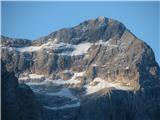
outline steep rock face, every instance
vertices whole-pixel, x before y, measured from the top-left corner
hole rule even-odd
[[[11,38],[2,37],[2,54],[1,59],[5,64],[8,71],[14,71],[19,79],[19,82],[24,82],[28,84],[34,92],[45,110],[45,118],[51,120],[129,120],[127,119],[135,120],[158,120],[160,116],[158,115],[160,106],[159,107],[160,96],[159,92],[160,88],[160,69],[155,59],[153,51],[147,44],[136,37],[121,23],[115,20],[101,16],[97,19],[85,21],[74,27],[59,30],[37,40],[32,41],[15,39],[13,43]]]
[[[135,93],[134,92],[130,92],[115,90],[108,94],[104,94],[104,90],[100,97],[95,96],[97,95],[89,96],[91,98],[84,99],[82,103],[84,102],[81,107],[78,114],[78,120],[103,120],[149,120],[158,120],[160,117],[159,113],[160,111],[160,103],[159,105],[160,98],[159,93],[160,87],[156,87],[154,88],[150,88],[146,90],[146,89],[142,91],[141,90]]]
[[[18,83],[17,78],[13,77],[15,75],[11,74],[5,74],[7,73],[3,68],[2,70],[2,76],[1,80],[3,81],[1,81],[2,87],[2,112],[3,110],[2,114],[2,118],[8,120],[12,120],[10,119],[15,118],[15,120],[16,120],[20,119],[18,111],[19,107],[17,100],[18,96],[16,93],[16,92],[18,88]],[[7,115],[7,113],[10,113],[10,115]],[[6,80],[9,78],[10,78],[10,80]],[[11,79],[12,77],[12,81]]]
[[[2,90],[2,120],[39,120],[43,120],[42,110],[40,106],[40,105],[36,99],[36,98],[31,90],[28,86],[24,84],[18,85],[18,79],[15,77],[13,72],[11,73],[7,72],[4,67],[2,67],[2,76],[1,80]],[[2,65],[3,66],[3,63]]]
[[[39,40],[34,41],[31,43],[27,41],[29,40],[20,40],[14,40],[11,38],[6,37],[2,37],[2,44],[4,47],[7,46],[11,47],[9,53],[4,53],[7,51],[2,52],[5,60],[7,59],[11,60],[11,61],[7,61],[5,61],[11,65],[8,66],[12,66],[12,70],[17,71],[15,72],[20,71],[27,70],[35,72],[40,72],[39,69],[40,67],[40,70],[45,70],[49,74],[55,71],[56,70],[61,70],[68,69],[72,67],[84,67],[85,63],[86,64],[87,60],[86,60],[82,63],[80,63],[81,66],[79,66],[79,62],[80,57],[82,58],[85,56],[76,56],[80,54],[78,54],[75,56],[65,56],[67,55],[60,56],[58,55],[66,51],[69,52],[73,50],[74,48],[78,46],[72,46],[64,44],[65,45],[58,45],[59,49],[51,50],[53,49],[45,50],[46,47],[42,48],[40,52],[38,50],[35,54],[34,50],[31,50],[30,53],[21,50],[26,53],[16,52],[19,50],[14,49],[14,48],[27,46],[32,44],[33,45],[44,45],[52,47],[51,44],[57,43],[61,43],[61,42],[73,45],[74,44],[78,44],[86,42],[88,42],[92,43],[97,42],[100,40],[106,41],[110,39],[110,38],[115,39],[110,42],[116,42],[121,37],[123,33],[126,29],[124,25],[117,21],[110,19],[102,17],[100,17],[94,20],[89,20],[82,23],[72,28],[59,30],[59,31],[54,32],[47,36],[39,39]],[[5,56],[9,57],[10,55],[10,58],[6,58]],[[50,53],[51,51],[52,55],[47,53]],[[18,45],[15,43],[19,43]],[[80,44],[79,47],[81,47]],[[10,42],[13,41],[15,42]],[[22,45],[20,44],[23,43]],[[44,44],[47,43],[49,44]],[[56,64],[51,64],[54,63]]]
[[[6,37],[2,37],[2,59],[6,64],[8,70],[14,71],[17,73],[27,72],[41,74],[49,75],[53,73],[68,69],[73,69],[81,71],[87,69],[90,71],[95,68],[100,72],[99,69],[103,69],[104,73],[97,73],[97,76],[103,76],[105,79],[108,75],[105,73],[108,72],[109,76],[114,73],[125,74],[125,72],[140,72],[135,68],[137,68],[136,64],[140,63],[142,59],[146,59],[147,56],[153,56],[148,58],[152,59],[150,64],[155,71],[159,71],[156,64],[154,59],[154,55],[150,47],[149,47],[143,42],[138,39],[131,33],[127,30],[123,24],[117,21],[102,17],[100,17],[94,20],[89,20],[82,23],[74,27],[65,30],[61,30],[54,32],[47,36],[35,41],[21,40],[15,40]],[[128,67],[128,71],[124,69]],[[66,37],[70,35],[72,37]],[[28,45],[30,47],[24,47]],[[92,66],[96,64],[98,66]],[[67,33],[64,31],[69,31]]]

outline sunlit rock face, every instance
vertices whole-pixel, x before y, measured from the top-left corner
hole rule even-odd
[[[2,44],[2,54],[1,58],[6,67],[7,71],[14,71],[19,80],[20,83],[25,83],[30,86],[30,87],[36,95],[44,110],[45,118],[49,120],[129,120],[156,120],[160,119],[160,73],[160,69],[155,59],[152,49],[144,42],[132,34],[123,24],[118,21],[101,16],[93,20],[88,20],[83,22],[78,25],[71,28],[65,28],[54,32],[46,36],[33,41],[21,39],[14,39],[2,36],[1,38]]]

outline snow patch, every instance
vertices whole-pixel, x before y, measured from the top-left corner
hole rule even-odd
[[[87,53],[88,49],[94,44],[90,43],[80,43],[82,44],[74,45],[75,50],[74,48],[74,50],[71,54],[71,56],[82,55],[86,53]]]
[[[96,67],[100,65],[94,64],[91,65],[94,67]]]
[[[128,70],[129,68],[129,66],[128,66],[124,69]]]
[[[80,72],[74,73],[73,77],[71,79],[67,80],[63,80],[59,79],[57,80],[53,80],[53,84],[54,83],[58,85],[69,84],[77,84],[81,82],[77,80],[77,77],[80,77],[84,75],[85,74],[85,70],[84,72]]]
[[[111,43],[112,39],[110,39],[106,41],[100,40],[94,44],[96,45],[100,45],[107,46],[113,48],[113,47],[117,47],[119,45],[113,44]]]
[[[90,94],[97,92],[105,88],[113,88],[121,90],[127,90],[125,91],[132,90],[132,88],[128,86],[124,86],[117,82],[112,82],[106,81],[100,78],[95,78],[94,80],[87,85],[83,86],[86,88],[86,93],[87,95]]]
[[[32,79],[39,79],[44,77],[44,75],[33,74],[29,74],[29,77]]]
[[[45,77],[44,75],[32,74],[24,74],[19,77],[19,81],[24,81],[37,79],[41,79]]]
[[[49,92],[49,90],[39,89],[33,89],[33,91],[39,93],[40,94],[44,94],[50,96],[54,96],[63,97],[70,98],[72,100],[78,100],[78,98],[74,96],[73,95],[69,89],[64,87],[65,88],[63,88],[56,92],[50,90]]]
[[[22,52],[29,52],[38,51],[44,49],[56,49],[60,47],[65,45],[65,43],[62,43],[56,44],[57,40],[56,37],[52,42],[51,40],[46,43],[43,44],[39,46],[30,46],[26,47],[16,48],[17,51]]]
[[[41,85],[52,84],[54,82],[51,80],[46,79],[46,80],[39,82],[27,82],[26,84],[30,86],[33,86],[31,85],[35,86],[36,84],[36,86]]]
[[[84,75],[85,73],[85,71],[81,72],[78,72],[74,73],[74,74],[71,79],[67,80],[58,79],[56,80],[52,80],[48,78],[45,78],[45,80],[38,82],[27,82],[28,85],[37,85],[52,84],[60,85],[71,84],[77,84],[82,82],[78,80],[77,77],[80,77]],[[30,74],[29,75],[25,76],[27,75],[20,77],[19,76],[19,80],[22,81],[36,79],[41,79],[45,77],[44,75]],[[69,70],[65,70],[64,72],[71,72]]]
[[[41,49],[41,47],[37,46],[30,46],[28,47],[16,48],[17,51],[22,52],[30,52],[37,51]]]
[[[43,106],[47,109],[56,110],[68,108],[76,107],[80,106],[80,102],[78,98],[72,94],[70,89],[64,87],[60,89],[57,91],[53,91],[53,89],[46,87],[48,88],[42,88],[34,87],[30,86],[31,88],[35,93],[42,94],[49,96],[55,96],[62,97],[62,99],[68,98],[71,99],[72,103],[71,101],[71,104],[67,104],[60,106],[56,107],[48,106]]]
[[[94,44],[90,43],[86,42],[88,43],[83,43],[76,45],[74,45],[68,44],[68,48],[72,48],[74,50],[70,51],[72,50],[69,51],[67,50],[61,53],[58,54],[61,55],[74,56],[82,55],[86,53],[87,53],[88,49]]]
[[[111,39],[107,41],[99,40],[99,41],[95,43],[91,43],[87,42],[78,44],[79,45],[74,45],[66,43],[61,43],[63,42],[57,43],[58,41],[56,38],[52,40],[52,38],[51,40],[50,38],[48,42],[43,44],[39,46],[30,46],[26,47],[16,48],[15,49],[20,52],[32,52],[34,51],[45,50],[43,49],[47,50],[51,49],[54,50],[61,49],[63,50],[59,53],[56,54],[61,55],[74,56],[86,54],[88,50],[91,46],[95,44],[96,45],[105,45],[111,47],[117,47],[117,45],[114,45],[109,42],[113,39]]]

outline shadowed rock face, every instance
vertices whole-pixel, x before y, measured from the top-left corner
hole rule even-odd
[[[83,102],[85,103],[81,106],[78,118],[78,120],[84,120],[82,119],[89,120],[95,120],[99,119],[106,120],[149,120],[158,120],[160,117],[159,113],[160,111],[159,100],[160,102],[159,91],[160,87],[155,87],[157,88],[150,88],[146,90],[142,91],[139,91],[135,93],[131,92],[121,91],[113,90],[110,94],[109,96],[105,94],[101,95],[102,96],[97,99],[97,96],[95,99],[95,96],[89,96],[92,98],[88,98],[88,100],[85,99]]]
[[[15,77],[13,72],[11,73],[7,72],[3,66],[3,62],[2,64],[2,76],[1,81],[2,89],[2,104],[1,102],[2,108],[2,120],[39,120],[43,120],[42,110],[40,105],[36,99],[35,95],[33,93],[29,87],[27,85],[23,84],[18,85],[18,79]]]
[[[8,71],[14,71],[20,82],[24,82],[29,85],[36,95],[39,101],[43,106],[46,119],[51,120],[129,120],[156,120],[160,119],[159,113],[160,113],[160,69],[155,59],[152,49],[144,42],[140,40],[129,31],[123,24],[118,21],[101,16],[93,20],[87,20],[72,28],[65,28],[54,32],[49,35],[33,41],[28,40],[14,39],[2,36],[2,54],[1,58],[5,65]]]

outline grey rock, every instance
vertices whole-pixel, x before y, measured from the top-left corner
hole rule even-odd
[[[93,20],[88,20],[83,22],[78,25],[71,28],[65,28],[57,31],[33,41],[8,38],[9,37],[1,37],[2,41],[2,56],[1,58],[6,67],[7,71],[14,71],[17,77],[26,73],[29,74],[45,75],[43,79],[47,78],[51,79],[54,83],[54,80],[70,80],[76,73],[85,71],[85,75],[75,78],[80,83],[76,85],[67,83],[68,84],[62,84],[58,86],[50,81],[49,85],[47,85],[47,93],[51,91],[55,93],[62,88],[68,88],[74,95],[78,96],[81,105],[77,107],[54,110],[50,109],[45,109],[45,118],[49,120],[129,120],[156,120],[160,119],[159,113],[160,113],[160,72],[160,68],[156,60],[152,49],[144,42],[131,33],[121,22],[101,16]],[[97,77],[107,81],[118,82],[125,86],[129,83],[132,90],[128,91],[119,90],[115,88],[106,88],[89,95],[85,95],[85,87]],[[44,103],[51,106],[58,105],[63,105],[69,101],[64,97],[58,97],[46,95],[46,93],[40,95],[35,91],[34,91],[40,103]],[[91,44],[86,53],[75,55],[70,54],[80,45],[86,43]],[[18,51],[17,48],[25,48],[28,47],[36,47],[43,48],[34,51]],[[37,86],[30,86],[34,90]],[[97,85],[96,81],[93,85]],[[53,101],[50,103],[46,102],[48,101]],[[42,84],[41,88],[45,87]],[[56,44],[60,47],[54,46]],[[24,94],[27,98],[27,94]],[[45,81],[41,80],[38,82]],[[45,48],[42,47],[45,45]],[[52,45],[53,41],[54,45]]]

